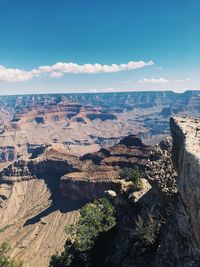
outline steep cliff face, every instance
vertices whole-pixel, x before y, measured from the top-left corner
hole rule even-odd
[[[196,241],[188,213],[183,202],[181,194],[177,187],[177,174],[174,168],[171,158],[171,142],[169,138],[153,148],[146,164],[145,174],[151,188],[136,201],[132,204],[129,203],[130,195],[124,207],[119,209],[123,219],[119,219],[118,224],[119,230],[115,238],[114,245],[113,254],[109,255],[109,260],[110,266],[128,267],[133,266],[144,267],[148,266],[153,267],[169,266],[167,267],[198,267],[200,262],[199,247]],[[149,234],[147,230],[151,226],[154,221],[154,238],[150,246],[138,239],[136,234],[138,230],[136,226],[138,217],[148,224],[145,234]],[[128,235],[125,229],[131,229]],[[145,227],[145,222],[142,227]],[[149,220],[150,217],[153,221]],[[177,145],[179,140],[178,138]]]
[[[176,117],[171,119],[170,124],[173,141],[173,146],[172,153],[174,162],[178,172],[178,183],[179,191],[185,205],[190,218],[191,224],[197,241],[200,245],[200,120],[187,118],[180,118]]]

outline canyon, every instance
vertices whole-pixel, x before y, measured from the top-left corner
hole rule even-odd
[[[0,173],[0,203],[1,207],[0,212],[1,219],[0,226],[0,241],[7,240],[14,245],[10,256],[24,261],[25,266],[48,266],[49,261],[51,256],[58,251],[62,250],[66,237],[64,230],[66,225],[74,222],[77,218],[78,213],[77,209],[81,207],[86,202],[103,196],[105,191],[112,190],[118,190],[122,186],[119,177],[119,166],[132,166],[139,165],[144,166],[150,153],[150,147],[144,145],[134,136],[130,136],[127,141],[126,138],[120,143],[108,149],[103,149],[93,154],[87,154],[82,157],[78,157],[68,154],[64,154],[50,147],[37,157],[26,161],[19,160],[5,168]]]
[[[0,140],[1,144],[0,153],[0,166],[6,166],[7,163],[24,156],[29,158],[31,150],[38,146],[45,145],[54,144],[64,151],[70,151],[78,156],[90,152],[94,152],[102,147],[111,146],[117,143],[121,138],[130,134],[135,134],[143,140],[147,144],[154,145],[170,134],[169,123],[169,117],[174,115],[198,117],[200,114],[199,104],[200,100],[200,91],[187,91],[184,93],[176,93],[168,91],[161,92],[134,92],[114,93],[62,94],[42,95],[0,96]]]
[[[114,239],[109,242],[113,252],[106,259],[111,266],[192,266],[197,267],[200,261],[199,248],[200,242],[199,209],[200,205],[199,194],[200,186],[199,182],[200,170],[199,162],[200,128],[200,120],[194,118],[199,116],[199,111],[200,91],[189,91],[182,94],[178,94],[170,92],[144,92],[108,94],[91,94],[20,96],[0,96],[1,109],[0,138],[1,143],[0,154],[0,243],[6,240],[12,244],[10,255],[13,259],[23,260],[25,267],[49,266],[51,256],[62,253],[67,236],[65,230],[66,225],[75,223],[79,218],[79,209],[89,202],[107,195],[116,207],[119,217],[118,231]],[[137,216],[147,220],[149,216],[159,223],[159,234],[151,253],[144,259],[146,254],[138,253],[133,236],[125,229],[134,229]],[[130,182],[120,177],[120,171],[127,167],[140,170],[142,174],[142,189],[133,191]]]

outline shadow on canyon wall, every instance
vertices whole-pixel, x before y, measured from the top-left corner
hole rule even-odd
[[[60,191],[60,181],[61,175],[59,174],[54,173],[50,172],[52,173],[47,173],[42,175],[42,177],[38,177],[38,178],[43,179],[47,185],[47,186],[51,193],[51,205],[46,209],[40,212],[40,213],[26,221],[23,226],[26,226],[32,224],[38,223],[41,219],[42,217],[46,217],[47,216],[53,212],[58,210],[62,213],[66,213],[75,210],[79,209],[84,205],[85,205],[87,201],[72,200],[72,199],[62,196],[61,192]]]

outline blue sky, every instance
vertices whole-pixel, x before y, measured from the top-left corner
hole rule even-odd
[[[188,89],[200,89],[200,80],[199,76],[200,64],[200,0],[83,0],[0,0],[0,94],[8,94],[50,92],[80,92],[150,90],[169,90],[182,91]]]

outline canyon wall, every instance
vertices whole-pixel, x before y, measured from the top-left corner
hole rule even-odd
[[[16,259],[23,259],[25,267],[48,266],[52,255],[62,250],[67,237],[64,230],[66,225],[73,223],[78,219],[78,210],[85,202],[104,196],[104,191],[113,190],[116,195],[115,204],[119,214],[119,230],[113,244],[113,253],[110,257],[111,266],[159,266],[198,267],[200,260],[198,247],[200,243],[200,154],[200,120],[181,118],[172,118],[170,124],[173,140],[172,157],[178,172],[178,178],[171,160],[171,142],[169,138],[153,148],[144,144],[134,135],[130,135],[124,138],[117,144],[111,147],[101,149],[97,152],[87,154],[81,157],[75,156],[49,146],[41,153],[27,160],[17,160],[0,171],[0,243],[7,239],[12,245],[11,256]],[[150,217],[158,221],[160,229],[150,257],[134,253],[133,248],[135,238],[128,234],[126,229],[134,229],[136,216],[141,216],[144,220]],[[120,168],[139,168],[146,179],[146,184],[152,185],[147,188],[143,188],[141,192],[131,192],[130,182],[119,179]],[[179,184],[177,189],[176,180]]]
[[[63,196],[70,198],[74,200],[80,200],[89,201],[100,198],[104,195],[105,191],[110,190],[119,190],[120,187],[116,180],[119,176],[118,171],[112,170],[112,168],[107,167],[97,168],[93,171],[79,172],[73,172],[65,175],[61,178],[60,183],[60,190]]]
[[[191,224],[197,241],[200,245],[200,120],[196,119],[173,117],[170,121],[170,126],[173,139],[172,157],[178,173],[178,185],[180,194],[186,207],[187,212],[190,218]]]

